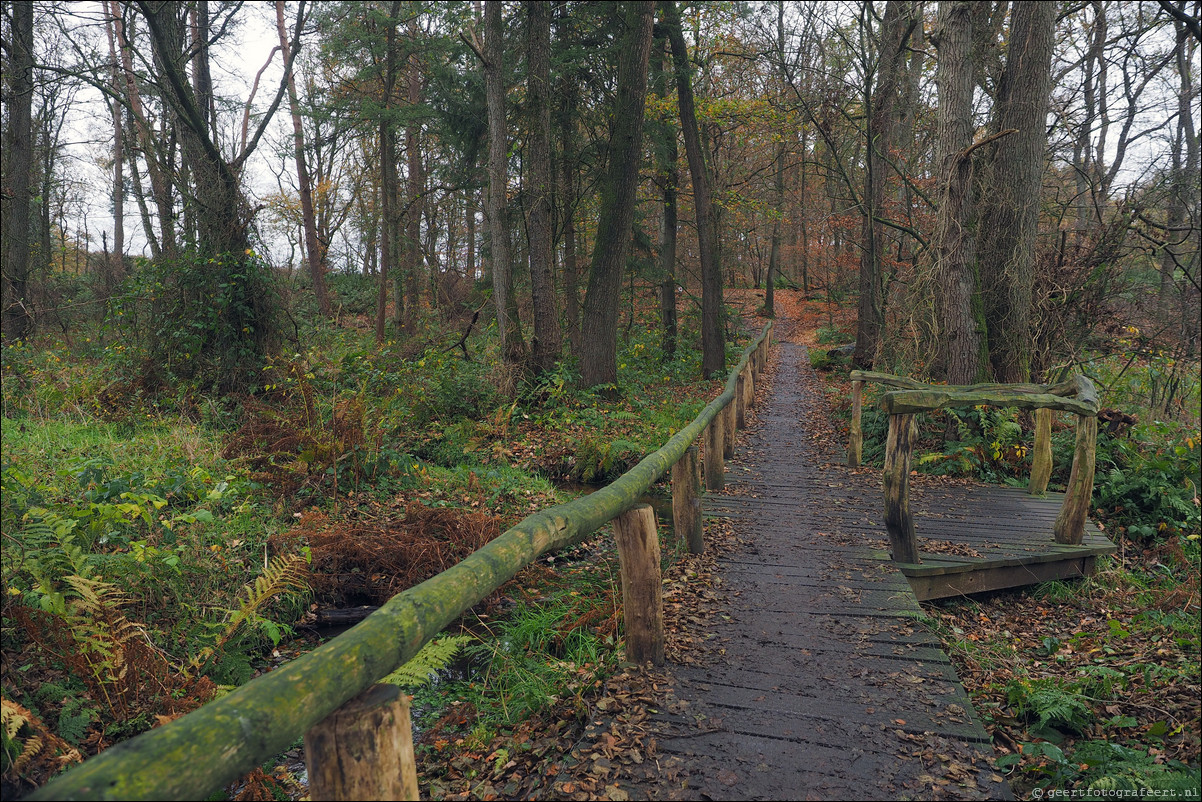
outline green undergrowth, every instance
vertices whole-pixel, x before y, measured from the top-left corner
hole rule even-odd
[[[405,531],[415,505],[448,511],[478,529],[491,519],[499,532],[532,512],[572,498],[554,482],[604,482],[618,476],[690,421],[721,388],[720,381],[699,381],[700,356],[686,315],[676,355],[664,357],[651,313],[619,336],[618,382],[608,387],[580,389],[570,359],[543,377],[528,376],[498,363],[494,331],[476,329],[465,354],[451,347],[463,321],[431,326],[425,336],[375,343],[366,328],[320,326],[304,332],[305,350],[281,351],[268,359],[249,393],[218,397],[184,381],[155,386],[142,371],[131,373],[129,351],[111,332],[3,349],[3,383],[4,777],[6,795],[43,783],[74,750],[83,757],[209,700],[307,645],[294,637],[310,606],[321,605],[310,533],[351,533],[360,540]],[[467,656],[483,673],[453,690],[455,708],[472,709],[471,728],[454,738],[491,735],[558,700],[588,693],[613,666],[619,646],[612,565],[581,578],[550,561],[526,570],[502,596],[479,610]],[[446,682],[419,693],[453,693]],[[731,342],[730,362],[743,348]],[[437,706],[446,716],[450,696]]]

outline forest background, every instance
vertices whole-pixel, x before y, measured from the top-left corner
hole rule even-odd
[[[1004,599],[991,614],[954,610],[946,634],[1019,762],[1009,767],[1028,784],[1198,771],[1197,704],[1179,701],[1148,711],[1167,688],[1198,689],[1199,385],[1199,4],[1195,2],[503,3],[105,2],[3,2],[3,291],[4,783],[21,791],[76,758],[180,713],[263,670],[318,608],[377,602],[448,565],[530,511],[617,475],[698,412],[755,315],[774,316],[779,292],[797,300],[822,342],[855,346],[811,356],[838,392],[849,365],[949,383],[1058,380],[1080,370],[1099,383],[1105,407],[1094,515],[1124,550],[1093,585],[1054,589],[1077,622],[1030,633],[1033,652],[1016,651],[1011,627],[971,628],[1033,598]],[[939,414],[919,469],[1004,482],[1025,477],[1031,422],[1013,410]],[[562,592],[561,629],[590,635],[568,672],[579,699],[611,670],[621,630],[603,579]],[[522,708],[560,693],[520,686],[495,691],[505,714],[476,697],[464,731],[480,749]],[[270,66],[243,62],[265,30],[275,32]],[[1104,736],[1129,749],[1084,760]],[[868,414],[865,432],[880,447],[884,419]],[[1058,465],[1067,465],[1072,438],[1058,427]],[[548,588],[566,579],[544,566]],[[402,555],[380,571],[381,553]]]

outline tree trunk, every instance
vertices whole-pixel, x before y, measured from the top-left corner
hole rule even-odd
[[[858,367],[871,368],[880,345],[885,319],[884,277],[884,254],[887,243],[881,218],[885,216],[885,208],[888,162],[894,144],[900,78],[905,64],[905,48],[918,19],[911,3],[898,0],[887,2],[881,26],[880,51],[877,63],[877,84],[871,93],[865,92],[869,107],[866,135],[867,156],[864,188],[862,194],[862,237],[859,273],[859,294],[856,344],[852,362]]]
[[[11,5],[12,25],[8,57],[11,91],[4,142],[4,183],[3,242],[0,246],[3,280],[3,339],[9,343],[24,341],[32,332],[33,323],[27,304],[27,290],[31,261],[30,235],[31,225],[31,174],[33,162],[32,122],[33,76],[33,21],[34,11],[32,3],[17,2]]]
[[[526,170],[530,191],[528,226],[534,333],[532,348],[533,367],[540,372],[551,372],[560,356],[562,339],[553,283],[552,180],[550,137],[551,119],[549,98],[551,5],[537,0],[527,0],[523,5],[527,16],[528,100],[531,119],[531,129],[527,145],[528,162]]]
[[[380,265],[376,317],[376,339],[378,343],[384,343],[387,318],[388,285],[395,272],[399,231],[395,207],[397,198],[396,141],[390,111],[396,80],[395,22],[400,12],[400,0],[393,0],[385,34],[385,64],[383,80],[383,110],[379,123],[381,221],[380,234]],[[403,302],[403,294],[397,293],[396,303],[399,308]]]
[[[293,129],[293,148],[301,205],[307,263],[315,297],[322,317],[329,317],[332,313],[329,297],[325,284],[324,269],[325,249],[318,236],[312,194],[312,187],[306,158],[304,135],[293,71],[289,70],[287,76],[289,105]],[[290,63],[289,43],[284,20],[284,0],[276,0],[276,14],[277,32],[285,64]]]
[[[560,95],[561,99],[559,122],[562,153],[561,162],[562,176],[560,210],[563,220],[563,287],[565,320],[571,353],[579,358],[581,351],[580,302],[578,284],[577,236],[575,218],[577,198],[576,172],[578,168],[575,146],[574,118],[576,95],[575,84],[569,77],[565,79]]]
[[[1000,382],[1026,382],[1030,380],[1032,340],[1030,316],[1035,275],[1035,243],[1047,137],[1047,117],[1057,6],[1046,3],[1017,3],[1013,5],[1008,56],[995,103],[993,134],[1014,130],[989,146],[993,152],[982,182],[979,263],[990,359],[995,379]]]
[[[424,271],[421,238],[421,220],[425,211],[425,174],[421,144],[421,127],[414,112],[422,100],[422,72],[417,50],[418,29],[416,16],[411,16],[408,27],[408,34],[412,50],[407,67],[407,98],[410,114],[405,129],[405,140],[407,167],[407,199],[405,211],[403,290],[406,298],[402,326],[409,335],[416,332],[417,316],[422,307]],[[403,289],[398,286],[398,296]]]
[[[116,100],[110,100],[109,104],[113,122],[113,182],[112,193],[114,228],[112,264],[106,266],[106,274],[114,280],[120,280],[124,273],[125,230],[124,226],[125,204],[124,179],[125,157],[125,136],[123,124],[123,106]],[[110,81],[113,92],[119,96],[121,87],[115,32],[115,21],[106,15],[105,26],[110,59]],[[43,257],[48,263],[50,258],[49,249],[46,247]],[[49,236],[48,224],[43,234],[48,240]]]
[[[973,219],[971,190],[972,100],[974,85],[974,54],[972,42],[972,3],[955,0],[940,0],[937,27],[939,108],[937,138],[938,193],[940,200],[936,216],[933,244],[935,277],[938,290],[936,311],[941,331],[936,372],[952,384],[969,384],[977,381],[980,371],[982,337],[974,307],[976,289],[975,224]]]
[[[716,251],[718,245],[714,229],[711,175],[704,158],[692,92],[688,54],[682,31],[679,13],[674,0],[665,0],[661,5],[665,30],[671,44],[682,129],[693,188],[702,279],[702,373],[707,379],[725,370],[725,340],[721,270]]]
[[[1179,80],[1176,131],[1172,140],[1171,164],[1165,238],[1160,260],[1161,282],[1159,301],[1161,319],[1168,326],[1175,322],[1186,356],[1191,357],[1197,353],[1199,341],[1199,280],[1199,229],[1196,212],[1199,195],[1199,137],[1194,121],[1191,105],[1195,100],[1191,67],[1196,61],[1197,41],[1190,36],[1184,22],[1176,21],[1177,32],[1175,57]]]
[[[772,230],[769,261],[766,284],[764,312],[767,317],[775,317],[775,300],[774,295],[776,279],[780,271],[782,228],[785,210],[784,180],[786,148],[785,137],[782,133],[776,146],[774,157],[774,181],[773,204],[775,213]],[[785,44],[784,21],[784,0],[777,0],[777,57],[778,61],[777,76],[778,85],[777,90],[778,98],[783,108],[784,88],[786,77],[784,71],[784,50]]]
[[[602,187],[598,224],[583,312],[581,355],[581,381],[585,387],[616,382],[616,331],[621,284],[631,235],[642,150],[643,121],[647,84],[647,71],[652,35],[654,2],[646,0],[618,7],[622,29],[622,41],[609,147],[609,161]]]
[[[122,68],[125,77],[126,95],[138,135],[138,141],[145,160],[153,199],[159,224],[158,237],[148,228],[147,236],[151,243],[153,254],[157,257],[159,253],[174,253],[177,248],[174,198],[167,175],[160,157],[165,149],[155,146],[159,138],[151,129],[145,113],[132,62],[132,46],[124,26],[121,7],[117,0],[111,0],[109,7],[115,23],[114,29],[121,52]]]
[[[489,136],[488,191],[487,199],[493,293],[499,337],[504,361],[512,366],[524,362],[525,345],[520,330],[520,322],[512,313],[515,308],[512,297],[512,264],[509,239],[509,215],[507,199],[507,168],[508,142],[505,124],[504,54],[502,7],[500,0],[488,0],[485,5],[484,65]]]
[[[677,338],[676,268],[678,219],[677,196],[679,182],[677,132],[665,115],[658,115],[654,122],[653,130],[658,176],[662,200],[659,239],[659,295],[662,332],[662,346],[665,357],[671,358],[676,352]],[[655,95],[661,100],[666,99],[668,91],[664,63],[666,42],[657,38],[654,45],[654,56],[651,61]]]

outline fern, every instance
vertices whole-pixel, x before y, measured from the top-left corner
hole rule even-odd
[[[1012,681],[1007,691],[1008,703],[1014,707],[1020,716],[1037,720],[1032,730],[1036,731],[1052,727],[1081,733],[1093,719],[1093,713],[1081,695],[1063,687],[1053,679],[1043,679],[1033,681],[1021,680]]]
[[[1145,751],[1103,741],[1089,741],[1080,745],[1072,754],[1072,762],[1085,767],[1081,785],[1087,789],[1087,798],[1115,797],[1114,791],[1127,791],[1129,796],[1136,796],[1139,792],[1154,791],[1195,792],[1192,796],[1181,793],[1172,798],[1196,798],[1200,775],[1177,761],[1159,762],[1157,758]],[[1161,792],[1160,796],[1170,796]]]
[[[24,707],[8,699],[0,698],[0,745],[3,757],[2,766],[3,774],[6,779],[18,776],[39,756],[46,755],[51,758],[54,768],[61,768],[70,763],[83,761],[78,751],[47,729],[37,716]]]
[[[432,639],[412,658],[381,680],[381,682],[406,687],[415,687],[430,683],[431,675],[445,668],[462,648],[473,641],[473,637],[469,635],[456,635]]]
[[[77,656],[87,667],[94,685],[101,693],[107,706],[116,713],[130,709],[140,690],[136,678],[130,674],[131,662],[128,648],[131,640],[146,636],[143,626],[129,620],[119,609],[129,601],[114,584],[98,579],[69,574],[63,580],[75,593],[62,617],[77,647]]]
[[[0,734],[2,734],[3,764],[3,773],[7,776],[10,772],[19,773],[42,748],[43,741],[37,734],[30,734],[23,744],[18,738],[19,731],[28,724],[31,730],[35,729],[36,717],[24,707],[6,699],[0,699]]]
[[[83,741],[88,727],[96,717],[97,711],[87,704],[86,700],[70,699],[65,702],[59,715],[58,724],[58,733],[67,741],[78,746]]]
[[[193,668],[199,670],[206,666],[246,624],[252,624],[264,630],[277,643],[281,627],[259,616],[262,608],[279,595],[292,591],[304,591],[308,589],[305,573],[306,560],[301,554],[274,557],[265,567],[263,573],[239,592],[239,605],[237,609],[228,611],[228,616],[221,630],[216,636],[213,644],[204,648],[192,661]],[[272,637],[272,626],[275,627],[276,636]]]

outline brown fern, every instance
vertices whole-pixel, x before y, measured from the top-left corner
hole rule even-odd
[[[15,783],[19,779],[36,786],[68,764],[83,761],[79,751],[49,730],[36,715],[21,705],[8,699],[0,698],[0,728],[3,732],[6,755],[10,745],[19,746],[22,751],[3,767],[3,776],[6,783]]]

